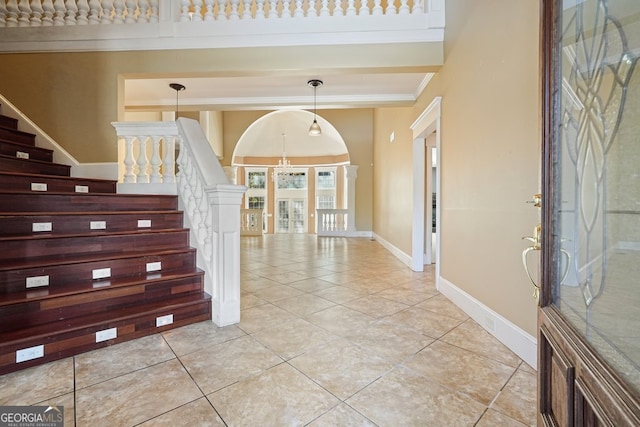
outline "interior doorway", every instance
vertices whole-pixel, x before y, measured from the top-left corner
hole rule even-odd
[[[307,233],[307,223],[306,219],[307,215],[306,202],[305,198],[278,198],[276,202],[276,233],[286,234]]]

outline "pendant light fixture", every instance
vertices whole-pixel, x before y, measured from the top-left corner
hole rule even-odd
[[[185,90],[185,86],[179,83],[170,83],[169,85],[172,89],[176,91],[176,116],[178,115],[179,105],[179,100],[178,96],[179,92]]]
[[[309,129],[309,136],[318,136],[322,134],[321,129],[317,121],[317,90],[318,87],[323,85],[323,81],[317,79],[313,79],[308,81],[308,85],[314,88],[314,119],[312,124]]]

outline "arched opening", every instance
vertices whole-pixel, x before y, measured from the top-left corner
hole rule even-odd
[[[350,165],[348,149],[341,135],[332,124],[318,114],[317,119],[323,133],[318,136],[310,136],[308,131],[314,117],[313,113],[303,110],[281,110],[266,114],[250,125],[240,138],[234,149],[231,164],[236,170],[237,183],[247,185],[248,189],[243,202],[243,209],[257,209],[263,211],[263,233],[317,233],[316,209],[347,209],[348,201],[346,166]],[[279,162],[291,166],[285,169],[275,169]]]

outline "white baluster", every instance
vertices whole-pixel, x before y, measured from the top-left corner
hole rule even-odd
[[[408,0],[401,0],[401,5],[398,11],[398,14],[409,14],[410,12],[410,10],[408,4]]]
[[[175,167],[175,141],[173,136],[164,136],[164,145],[163,172],[163,183],[172,183],[176,182]]]
[[[43,13],[42,2],[41,0],[31,0],[31,8],[32,12],[30,21],[30,25],[34,27],[39,27],[43,25],[42,20]]]
[[[410,12],[413,14],[421,14],[424,12],[422,0],[414,0],[413,7],[412,11]]]
[[[242,19],[251,19],[253,18],[251,10],[252,0],[243,0],[243,10]]]
[[[6,10],[7,10],[5,19],[7,27],[17,27],[18,25],[19,8],[16,0],[6,0]]]
[[[100,23],[101,9],[99,0],[90,0],[89,3],[90,12],[89,13],[88,21],[90,25],[95,25]]]
[[[355,0],[347,0],[347,3],[346,16],[353,16],[357,15],[355,5]]]
[[[291,16],[291,4],[290,0],[283,0],[282,2],[283,10],[282,8],[281,18],[290,18]]]
[[[65,5],[66,11],[65,24],[71,26],[76,25],[77,19],[78,7],[75,0],[66,0]]]
[[[322,6],[320,10],[320,16],[328,16],[330,15],[330,11],[328,6],[329,4],[329,0],[322,0]],[[377,0],[380,1],[382,0]]]
[[[270,0],[269,5],[269,11],[267,15],[266,14],[267,18],[269,18],[274,19],[279,17],[278,11],[277,8],[277,4],[278,0]]]
[[[149,176],[147,171],[149,164],[147,156],[147,137],[143,136],[139,138],[139,147],[138,158],[136,162],[138,167],[137,178],[137,183],[149,183]]]
[[[149,11],[150,7],[149,0],[138,0],[139,13],[138,18],[138,22],[140,22],[144,23],[149,22]]]
[[[124,165],[124,169],[123,180],[124,183],[136,183],[136,177],[133,171],[135,163],[134,158],[133,144],[136,137],[132,136],[125,136],[125,153],[123,161]]]
[[[318,16],[319,13],[317,9],[317,5],[321,3],[315,0],[307,0],[308,8],[306,14],[306,16],[314,16],[312,17]]]
[[[18,6],[19,10],[18,25],[20,27],[26,27],[30,26],[31,8],[29,0],[20,0]]]
[[[134,0],[126,0],[125,3],[125,8],[126,12],[125,14],[123,10],[124,22],[129,24],[134,23],[136,22],[136,18],[135,14],[136,10],[136,1]]]
[[[303,1],[301,0],[295,0],[294,7],[294,17],[299,18],[303,17],[305,16],[303,8]]]
[[[227,10],[228,5],[230,1],[231,0],[218,0],[218,6],[219,6],[217,15],[216,20],[221,21],[227,20],[228,19]]]
[[[89,21],[88,20],[89,11],[90,11],[89,5],[87,0],[78,0],[77,3],[78,10],[77,23],[79,25],[88,25]]]
[[[213,21],[215,20],[214,11],[214,0],[205,0],[205,4],[206,10],[204,18],[204,21]]]
[[[52,26],[53,24],[53,18],[55,11],[52,0],[44,0],[42,3],[43,12],[42,23],[43,26]]]
[[[64,5],[64,0],[55,0],[53,5],[55,10],[53,21],[53,25],[56,26],[64,26],[65,24],[65,19],[64,19],[66,12],[65,3]]]
[[[101,1],[102,11],[102,16],[101,23],[104,24],[109,24],[113,23],[113,18],[112,16],[114,8],[113,7],[113,0],[103,0]]]
[[[374,6],[371,14],[376,16],[383,15],[383,9],[381,5],[381,0],[373,0],[374,2]]]
[[[266,1],[264,0],[256,0],[256,8],[255,19],[260,20],[264,20],[266,17],[266,13],[265,9]]]
[[[205,8],[201,0],[195,0],[193,1],[194,7],[194,12],[192,16],[192,21],[198,22],[202,22],[203,20],[203,14],[205,10]]]
[[[239,18],[238,9],[238,5],[240,0],[230,0],[231,6],[231,10],[229,16],[229,20],[238,20]]]
[[[180,22],[189,22],[191,21],[191,17],[189,9],[191,4],[190,0],[181,0],[181,11]]]
[[[156,23],[159,21],[158,8],[158,0],[150,0],[150,5],[149,22],[152,23]]]
[[[120,24],[124,23],[124,18],[125,8],[124,1],[122,0],[116,0],[113,2],[115,13],[113,20],[114,25],[115,24]]]
[[[162,162],[160,156],[160,144],[161,136],[152,136],[152,156],[150,161],[151,167],[150,183],[158,183],[162,182],[162,176],[160,173],[160,169]]]
[[[4,1],[0,1],[0,28],[5,27],[6,27],[6,22],[7,10]]]

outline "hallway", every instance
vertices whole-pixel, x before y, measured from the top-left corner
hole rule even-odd
[[[121,344],[0,377],[0,405],[64,405],[66,426],[83,426],[356,426],[512,426],[535,425],[536,383],[535,372],[435,290],[434,270],[414,273],[379,244],[368,239],[320,238],[314,235],[269,235],[241,238],[242,316],[240,324],[223,328],[204,322]]]

